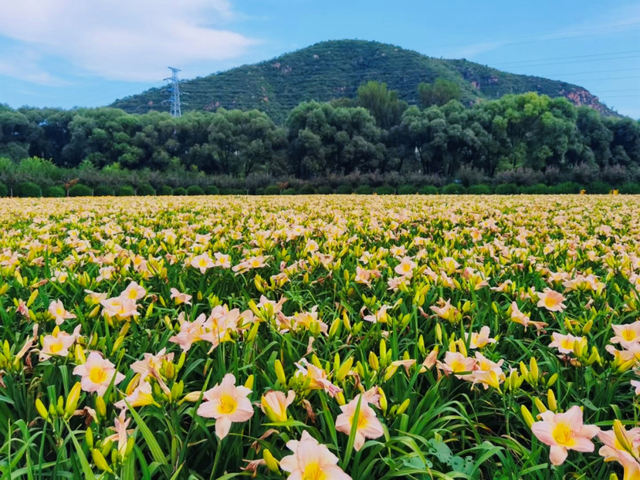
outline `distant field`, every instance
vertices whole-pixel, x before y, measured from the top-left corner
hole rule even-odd
[[[241,477],[309,479],[465,478],[486,479],[611,478],[640,478],[640,430],[630,430],[638,416],[636,369],[640,360],[640,196],[327,196],[4,199],[0,205],[0,419],[0,473],[8,478],[232,478]]]

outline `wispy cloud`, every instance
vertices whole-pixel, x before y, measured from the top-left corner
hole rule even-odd
[[[574,25],[565,29],[554,32],[543,33],[515,38],[458,45],[450,45],[441,47],[442,54],[447,57],[454,58],[471,58],[477,55],[512,45],[528,44],[554,41],[567,39],[590,38],[606,35],[617,34],[637,30],[640,25],[640,5],[627,5],[613,8],[608,14],[600,17],[596,20]]]
[[[116,80],[139,81],[157,80],[166,74],[167,65],[185,67],[235,58],[245,53],[248,48],[259,42],[226,28],[236,15],[229,0],[110,0],[106,2],[91,0],[21,0],[3,5],[0,17],[0,35],[19,42],[24,51],[29,53],[32,59],[27,61],[0,55],[0,73],[36,83],[55,82],[55,78],[42,69],[36,57],[45,56],[61,59],[76,68],[80,72]]]
[[[44,70],[39,66],[40,56],[35,52],[31,50],[22,48],[8,48],[0,52],[0,75],[8,76],[31,83],[47,86],[51,86],[55,87],[68,85],[69,81],[59,78]]]

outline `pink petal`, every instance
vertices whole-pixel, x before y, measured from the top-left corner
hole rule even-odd
[[[564,447],[556,446],[551,446],[550,453],[549,457],[552,464],[556,466],[563,464],[566,459],[568,455],[568,451]]]
[[[216,420],[215,428],[216,434],[220,440],[224,439],[226,437],[230,430],[232,423],[227,417],[221,417]]]

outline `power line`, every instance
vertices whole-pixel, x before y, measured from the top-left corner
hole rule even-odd
[[[562,57],[552,57],[548,58],[534,59],[515,61],[502,62],[492,63],[492,65],[502,65],[515,64],[535,62],[543,62],[555,60],[569,60],[577,58],[588,58],[605,56],[618,55],[622,55],[635,54],[640,53],[640,50],[631,50],[633,51],[614,52],[595,54],[581,55],[577,55]]]

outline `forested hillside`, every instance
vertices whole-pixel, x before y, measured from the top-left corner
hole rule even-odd
[[[595,97],[583,88],[569,83],[537,77],[512,74],[465,60],[447,60],[428,57],[417,52],[378,42],[351,40],[323,42],[278,58],[253,65],[247,65],[204,77],[184,81],[181,88],[185,94],[183,111],[214,111],[219,108],[248,110],[255,109],[265,112],[277,123],[283,123],[290,110],[302,102],[313,100],[323,102],[341,98],[354,98],[360,85],[370,81],[385,82],[389,88],[398,91],[399,98],[412,105],[418,103],[417,87],[421,83],[432,83],[439,79],[451,81],[460,87],[462,103],[468,106],[482,99],[497,99],[504,95],[534,92],[552,97],[566,97],[576,106],[587,105],[605,114],[614,114]],[[145,113],[151,111],[170,111],[167,102],[168,94],[160,87],[116,101],[111,105],[131,113]]]

